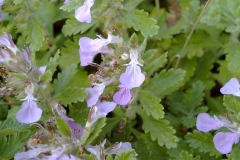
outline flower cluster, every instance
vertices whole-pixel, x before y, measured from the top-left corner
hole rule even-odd
[[[19,75],[11,74],[11,76],[6,73],[6,82],[5,87],[18,88],[20,91],[20,96],[21,94],[21,88],[23,93],[25,91],[26,97],[20,100],[24,102],[22,103],[22,107],[17,113],[16,119],[20,122],[25,124],[36,122],[41,118],[42,113],[42,109],[38,107],[37,102],[37,98],[34,97],[34,89],[38,84],[40,82],[40,78],[44,73],[46,69],[46,66],[40,67],[36,67],[32,62],[31,53],[28,48],[21,50],[18,49],[12,40],[12,36],[6,33],[0,36],[0,46],[4,48],[0,50],[0,62],[4,68],[9,72],[7,73],[13,72]]]
[[[212,130],[217,130],[220,128],[225,127],[229,129],[229,132],[219,132],[214,136],[213,140],[215,148],[221,153],[224,154],[230,153],[232,149],[233,144],[237,144],[239,142],[240,134],[240,127],[236,129],[236,123],[232,123],[228,120],[222,117],[218,118],[217,116],[212,117],[211,118],[209,114],[205,113],[202,113],[198,115],[197,119],[196,126],[198,130],[204,132],[208,132]]]
[[[219,132],[214,136],[213,140],[215,148],[221,153],[224,154],[230,153],[232,149],[233,144],[237,144],[239,142],[240,134],[240,127],[237,127],[237,123],[231,121],[225,118],[216,116],[212,117],[208,114],[206,113],[202,113],[198,115],[197,119],[196,126],[198,130],[204,132],[208,132],[212,130],[217,130],[223,127],[227,128],[230,132]],[[240,96],[240,86],[238,80],[235,78],[231,78],[219,91],[223,94],[229,95]]]

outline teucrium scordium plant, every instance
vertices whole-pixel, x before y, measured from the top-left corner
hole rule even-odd
[[[238,12],[240,3],[236,0],[229,1],[197,0],[188,1],[178,0],[165,1],[129,0],[23,0],[0,0],[0,103],[0,159],[67,159],[113,160],[156,159],[239,159],[239,125],[240,121],[239,78],[239,62],[240,58]]]

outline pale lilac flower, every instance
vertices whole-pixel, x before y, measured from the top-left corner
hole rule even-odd
[[[113,53],[113,50],[109,49],[108,49],[107,45],[111,43],[121,43],[122,41],[122,39],[117,36],[114,36],[110,33],[108,33],[108,37],[107,39],[101,38],[103,37],[97,36],[100,38],[92,39],[87,37],[83,37],[79,39],[80,50],[79,50],[81,66],[86,66],[90,63],[91,63],[95,55],[101,52],[103,53],[107,53],[109,54]]]
[[[70,154],[71,155],[62,154],[61,156],[56,159],[57,160],[77,160],[76,157]]]
[[[105,84],[103,83],[99,84],[95,83],[94,85],[95,85],[94,87],[90,87],[85,89],[87,91],[88,95],[86,100],[87,102],[87,106],[90,107],[94,106],[97,102],[98,101],[100,96],[103,92],[105,88]]]
[[[90,23],[92,21],[91,12],[91,7],[93,6],[94,2],[94,0],[85,0],[84,4],[75,11],[75,17],[79,22],[83,22]]]
[[[35,158],[41,153],[36,151],[36,150],[27,150],[29,151],[17,153],[14,157],[14,160],[28,160],[32,158]]]
[[[231,78],[220,90],[221,93],[223,94],[232,95],[240,97],[240,85],[237,79],[235,78]]]
[[[18,50],[15,44],[13,43],[11,35],[5,32],[4,34],[0,36],[0,46],[4,47],[10,50],[15,54],[16,54],[17,50]]]
[[[215,148],[221,153],[223,154],[227,154],[231,152],[232,148],[233,143],[234,144],[237,144],[239,142],[239,138],[240,136],[238,132],[239,131],[231,131],[233,132],[229,132],[223,133],[225,132],[219,132],[215,135],[213,140]]]
[[[40,75],[44,74],[46,70],[47,66],[43,66],[39,67],[39,69]]]
[[[131,94],[130,89],[126,87],[123,85],[119,85],[120,90],[116,92],[113,96],[113,98],[114,102],[120,105],[126,106],[124,105],[126,105],[130,102],[131,98]]]
[[[7,53],[9,52],[3,49],[0,49],[0,63],[7,62],[12,59],[11,58],[11,57],[9,53]]]
[[[0,6],[2,6],[4,2],[4,0],[0,0]]]
[[[216,130],[222,127],[223,125],[221,121],[215,116],[213,117],[215,118],[210,117],[210,115],[206,113],[200,113],[197,117],[197,119],[196,126],[199,131],[205,132],[209,132],[211,130]]]
[[[138,87],[143,83],[145,79],[145,75],[141,72],[141,68],[140,69],[139,65],[142,66],[141,65],[138,61],[138,54],[136,50],[130,50],[130,58],[131,60],[127,67],[125,72],[120,76],[120,80],[121,84],[129,88],[130,89],[137,87]]]
[[[38,107],[36,102],[35,102],[37,99],[33,97],[33,85],[30,86],[28,86],[25,90],[26,95],[27,93],[27,97],[21,100],[25,102],[23,102],[22,107],[17,113],[16,118],[19,122],[28,124],[31,123],[38,121],[41,117],[42,113],[42,110],[39,108]]]
[[[130,143],[128,142],[124,142],[116,143],[112,145],[105,149],[104,148],[105,142],[106,144],[106,138],[100,145],[92,146],[90,145],[85,147],[87,151],[88,151],[97,157],[98,160],[100,160],[105,159],[105,155],[110,155],[114,154],[119,156],[122,152],[126,152],[133,149],[132,148],[132,147]]]
[[[89,117],[87,122],[86,127],[91,126],[93,124],[100,118],[106,117],[108,113],[109,113],[115,109],[116,105],[117,104],[113,102],[103,101],[102,102],[98,101],[96,105],[92,107],[90,113],[90,117]]]
[[[86,150],[91,153],[97,157],[97,160],[100,160],[105,159],[105,156],[103,152],[104,150],[104,146],[106,142],[106,138],[100,145],[92,146],[90,145],[85,147]]]
[[[69,120],[68,119],[68,123],[72,133],[72,137],[78,139],[80,139],[83,133],[83,127],[79,124],[73,122],[75,121]]]
[[[115,154],[119,156],[122,152],[128,152],[128,151],[133,149],[131,145],[131,143],[127,142],[119,142],[121,143],[117,143],[117,145],[113,145],[107,148],[105,151],[106,154],[109,155]]]

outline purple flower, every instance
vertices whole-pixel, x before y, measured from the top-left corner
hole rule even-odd
[[[95,84],[95,86],[94,87],[90,87],[85,89],[88,93],[87,100],[86,99],[87,103],[87,106],[90,107],[94,106],[97,102],[98,101],[100,96],[103,92],[105,87],[105,84],[103,83],[99,84]]]
[[[25,90],[26,95],[27,93],[27,97],[21,100],[23,100],[24,101],[22,105],[22,107],[17,113],[16,118],[19,122],[28,124],[31,123],[38,121],[41,117],[42,113],[42,110],[39,108],[38,107],[36,102],[35,102],[37,99],[33,97],[33,85],[30,85],[32,86],[28,86]]]
[[[115,109],[116,105],[117,104],[113,102],[103,101],[102,102],[98,101],[96,105],[91,108],[90,114],[87,122],[86,127],[91,126],[93,124],[100,118],[106,117],[107,114]]]
[[[115,154],[119,156],[122,152],[126,152],[133,149],[131,145],[131,143],[127,142],[121,142],[119,143],[118,143],[108,147],[107,149],[106,147],[105,153],[108,155]]]
[[[106,138],[100,145],[92,146],[90,145],[85,147],[87,151],[91,153],[96,156],[98,160],[100,160],[105,159],[105,155],[110,155],[114,154],[119,156],[122,152],[126,152],[133,149],[132,148],[132,147],[130,143],[128,142],[124,142],[116,143],[112,145],[105,149],[104,148],[105,142],[106,144]]]
[[[17,51],[18,50],[14,43],[13,43],[11,35],[5,32],[1,37],[0,35],[0,46],[4,47],[8,49],[14,53],[15,55]]]
[[[131,99],[131,96],[130,89],[126,87],[123,85],[119,85],[120,90],[116,92],[113,96],[113,98],[114,102],[120,105],[123,105],[124,106],[128,104]]]
[[[141,68],[138,66],[141,65],[138,61],[138,54],[136,50],[130,50],[130,58],[131,60],[127,67],[125,72],[120,76],[120,80],[121,84],[122,84],[130,89],[137,87],[138,87],[143,83],[145,79],[145,75],[141,72]]]
[[[27,160],[33,158],[35,158],[41,153],[34,150],[27,150],[29,151],[17,153],[14,157],[14,160]]]
[[[74,123],[74,121],[70,120],[68,120],[68,123],[70,127],[72,133],[72,137],[78,139],[80,139],[83,133],[83,127],[79,124]]]
[[[92,146],[90,145],[85,147],[86,150],[96,156],[98,160],[106,159],[105,158],[105,156],[103,152],[104,150],[104,146],[106,142],[106,138],[100,145]]]
[[[232,149],[232,145],[235,144],[237,144],[239,142],[239,138],[240,136],[238,132],[236,131],[232,131],[234,132],[229,132],[223,133],[225,132],[219,132],[215,135],[213,140],[215,148],[221,153],[224,154],[230,153]]]
[[[62,154],[61,156],[56,159],[57,160],[77,160],[76,157],[70,154],[71,155]]]
[[[109,54],[113,53],[113,50],[109,49],[108,49],[107,45],[111,43],[120,43],[122,42],[121,38],[120,38],[109,33],[107,39],[101,38],[103,37],[97,36],[100,38],[93,39],[86,37],[84,37],[80,38],[79,42],[80,48],[79,52],[80,56],[81,66],[86,66],[90,63],[91,63],[95,55],[101,52],[103,53],[107,53]]]
[[[7,62],[12,59],[11,58],[11,57],[9,53],[7,53],[9,52],[3,49],[0,49],[0,63]]]
[[[240,86],[238,80],[235,78],[231,78],[220,90],[221,93],[224,94],[228,94],[236,96],[239,96],[240,98]]]
[[[221,121],[215,116],[213,117],[215,118],[210,117],[210,115],[206,113],[200,113],[197,117],[197,119],[196,126],[198,130],[203,132],[207,132],[211,130],[216,130],[222,127],[223,125]]]
[[[94,1],[92,0],[86,0],[82,6],[78,8],[75,12],[75,17],[79,22],[83,22],[90,23],[92,20],[91,14],[91,10],[90,10],[94,3]]]

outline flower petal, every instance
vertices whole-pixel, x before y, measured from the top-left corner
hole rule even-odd
[[[12,39],[11,35],[5,32],[1,37],[0,35],[0,46],[2,46],[8,48],[10,50],[14,53],[16,53],[17,49],[17,48],[13,42]]]
[[[29,124],[29,123],[38,122],[36,121],[40,120],[42,114],[42,110],[39,108],[38,107],[36,102],[31,100],[27,100],[23,102],[22,107],[17,113],[16,118],[19,122]]]
[[[91,87],[84,89],[88,92],[87,101],[86,99],[87,103],[87,106],[90,107],[94,106],[97,102],[99,98],[99,96],[103,93],[105,86],[105,84],[101,83],[103,84],[97,84],[93,87]]]
[[[211,130],[215,130],[221,127],[222,127],[221,123],[217,120],[214,118],[210,117],[210,115],[206,113],[202,113],[198,115],[197,118],[196,126],[199,131],[205,132],[209,132]]]
[[[131,65],[127,66],[126,71],[120,76],[120,80],[121,84],[122,84],[130,89],[137,87],[138,87],[143,83],[145,79],[145,75],[141,72],[141,69],[137,64],[133,65],[129,64]]]
[[[114,102],[120,105],[123,105],[124,106],[128,104],[131,99],[131,96],[130,89],[126,87],[122,86],[124,85],[119,85],[121,86],[119,91],[114,94],[113,97]]]
[[[99,117],[100,118],[104,117],[110,112],[114,110],[116,106],[116,103],[113,102],[103,101],[102,102],[98,101],[96,105],[98,109]]]
[[[78,8],[75,12],[75,17],[79,22],[83,22],[90,23],[92,20],[91,14],[91,10],[90,10],[94,3],[92,0],[86,0],[82,6]]]
[[[37,152],[33,150],[27,150],[29,151],[17,153],[14,157],[14,160],[26,160],[37,157],[40,153]]]
[[[71,129],[72,133],[72,137],[75,138],[80,139],[81,135],[82,137],[83,131],[83,127],[79,124],[73,122],[75,121],[68,120],[68,123]]]
[[[234,94],[232,95],[240,96],[240,95],[235,95],[239,92],[240,92],[239,86],[240,87],[238,80],[235,78],[233,78],[229,80],[220,90],[221,93],[224,94]]]
[[[221,153],[224,154],[230,153],[232,149],[232,145],[237,142],[238,142],[239,138],[237,134],[238,133],[233,132],[229,132],[223,133],[225,132],[220,132],[215,135],[213,140],[215,148]]]

